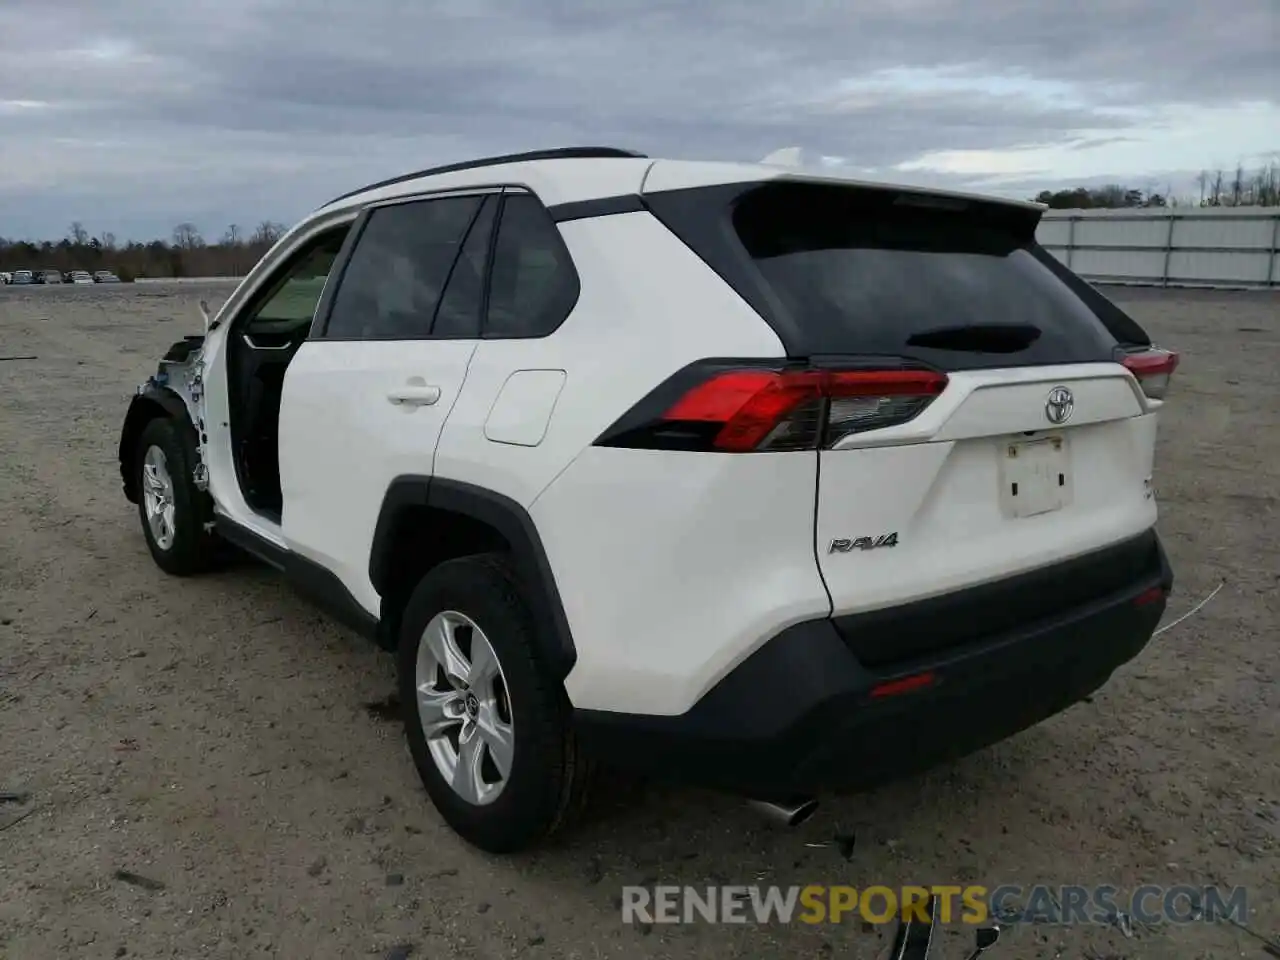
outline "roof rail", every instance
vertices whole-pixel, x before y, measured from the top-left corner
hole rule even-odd
[[[620,148],[587,146],[556,148],[496,156],[438,166],[402,175],[367,185],[339,196],[328,202],[326,206],[365,192],[428,176],[503,164],[543,160],[566,159],[624,158],[645,159],[648,155]]]

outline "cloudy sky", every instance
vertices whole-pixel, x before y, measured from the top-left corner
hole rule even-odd
[[[667,156],[754,160],[782,147],[801,147],[807,160],[842,164],[861,175],[1027,196],[1044,187],[1106,181],[1194,192],[1199,169],[1280,158],[1280,0],[682,0],[367,0],[345,3],[310,0],[3,0],[0,4],[0,237],[60,237],[73,221],[123,237],[167,236],[177,222],[192,221],[214,239],[233,221],[247,228],[264,219],[294,220],[332,196],[380,177],[478,155],[558,145],[605,143]]]

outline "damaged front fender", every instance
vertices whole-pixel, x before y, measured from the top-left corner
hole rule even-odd
[[[203,390],[203,336],[189,336],[171,346],[159,363],[156,373],[138,386],[127,410],[119,441],[118,458],[125,496],[130,502],[137,503],[139,495],[136,473],[133,462],[139,438],[148,423],[157,417],[168,417],[187,425],[192,432],[196,454],[193,479],[198,489],[207,490],[208,473],[204,458],[204,430],[202,406]]]

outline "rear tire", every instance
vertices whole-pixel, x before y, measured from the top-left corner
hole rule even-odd
[[[134,460],[139,516],[148,547],[155,563],[164,571],[174,576],[188,576],[210,569],[217,554],[216,537],[204,528],[210,518],[206,494],[195,486],[193,472],[197,453],[189,428],[169,418],[159,417],[146,424],[139,438]]]
[[[486,554],[447,561],[430,571],[414,590],[403,614],[397,657],[401,706],[409,749],[427,793],[449,826],[470,844],[491,853],[509,853],[532,847],[569,824],[584,807],[591,771],[576,747],[567,697],[537,655],[536,628],[514,570],[503,554]]]

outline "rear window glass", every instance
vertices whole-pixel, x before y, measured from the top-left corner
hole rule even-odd
[[[776,329],[790,356],[859,355],[906,357],[946,369],[1110,361],[1118,341],[1145,343],[1145,333],[1115,306],[1052,259],[1034,240],[1035,212],[1003,204],[936,198],[890,189],[775,181],[725,192],[729,188],[703,188],[648,196],[652,211],[741,294]]]
[[[962,211],[904,206],[892,192],[791,185],[761,188],[740,201],[732,215],[734,230],[769,289],[796,325],[805,331],[813,353],[897,354],[920,357],[947,367],[970,366],[975,354],[1011,364],[1084,362],[1109,359],[1116,341],[1095,313],[1034,254],[1031,245],[1007,225]]]

